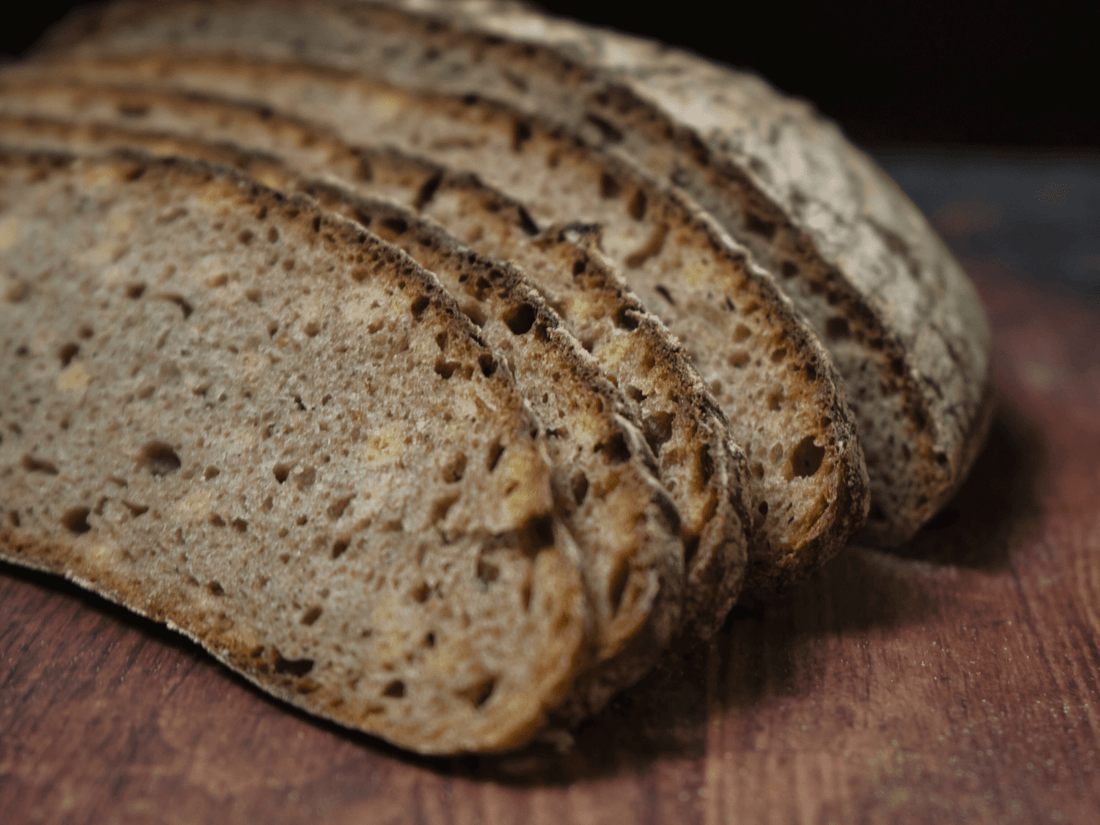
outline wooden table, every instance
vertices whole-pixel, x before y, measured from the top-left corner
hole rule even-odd
[[[1007,165],[1008,190],[967,194],[960,171],[989,170],[975,159],[885,158],[953,244],[981,290],[995,330],[995,364],[1001,403],[989,444],[958,498],[901,554],[851,548],[790,601],[758,613],[734,615],[711,645],[671,662],[579,731],[571,752],[533,751],[505,759],[425,760],[314,720],[265,697],[184,639],[57,580],[0,564],[0,823],[161,823],[585,823],[1100,822],[1100,303],[1079,297],[1100,285],[1099,212],[1072,205],[1082,190],[1059,185],[1050,167]],[[1034,250],[1044,222],[1027,212],[1028,180],[1038,167],[1054,183],[1030,193],[1056,211],[1070,201],[1080,224],[1068,230],[1082,245],[1080,265],[1049,263],[1065,245]],[[1093,163],[1093,196],[1100,191],[1100,165]]]

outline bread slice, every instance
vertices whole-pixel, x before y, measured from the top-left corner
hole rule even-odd
[[[734,440],[743,445],[753,467],[752,508],[758,523],[745,586],[758,599],[800,578],[838,550],[867,513],[866,476],[850,413],[827,355],[774,286],[702,213],[676,194],[657,186],[624,162],[593,151],[567,133],[481,100],[405,94],[400,90],[310,66],[232,59],[155,58],[81,63],[80,76],[111,75],[249,96],[326,123],[350,141],[378,136],[491,175],[504,186],[518,190],[529,210],[516,212],[533,232],[537,221],[593,220],[605,225],[603,248],[626,269],[630,284],[684,342],[686,350],[729,417]],[[466,240],[472,240],[506,201],[480,193],[447,201],[434,180],[430,214]],[[154,120],[159,127],[195,129],[192,111]],[[71,92],[86,112],[106,117],[106,107],[94,107],[83,93]],[[568,302],[546,286],[551,303],[569,320]],[[264,134],[287,137],[289,126],[282,121]],[[234,123],[234,134],[253,134],[253,127]],[[520,244],[509,241],[507,256],[517,257]],[[524,262],[541,281],[544,273]],[[497,249],[504,232],[491,237]],[[312,151],[318,147],[312,139],[303,143]],[[507,238],[520,234],[513,224]]]
[[[318,198],[326,209],[358,221],[398,245],[433,272],[481,328],[488,342],[512,359],[519,386],[539,418],[559,437],[549,439],[557,489],[580,506],[592,490],[636,488],[651,484],[645,464],[654,460],[645,447],[634,451],[626,466],[608,464],[601,451],[612,442],[637,443],[637,431],[621,422],[622,417],[646,422],[646,439],[659,455],[659,477],[668,489],[680,521],[680,533],[687,559],[683,627],[693,636],[708,637],[724,619],[740,590],[745,567],[748,508],[745,500],[748,474],[743,455],[729,444],[727,424],[693,370],[660,326],[592,263],[583,279],[573,275],[574,265],[588,255],[564,241],[556,242],[572,285],[588,285],[593,304],[606,291],[602,319],[590,312],[585,327],[589,350],[599,340],[601,354],[618,353],[616,361],[605,357],[616,383],[632,390],[629,402],[601,376],[574,337],[559,329],[557,317],[514,266],[476,254],[409,210],[303,177],[274,157],[228,145],[98,123],[82,124],[37,116],[0,116],[0,141],[13,145],[58,147],[79,151],[101,151],[104,147],[131,146],[159,154],[189,156],[237,167],[280,189],[304,192]],[[349,153],[342,144],[318,168],[360,182],[359,188],[416,198],[430,180],[439,180],[438,190],[477,184],[391,152]],[[591,588],[590,595],[602,620],[605,659],[638,632],[638,621],[668,614],[669,586],[652,606],[652,584],[627,586],[613,575]],[[616,559],[624,550],[608,546],[608,535],[620,535],[631,510],[623,506],[610,515],[601,511],[608,502],[596,501],[572,529],[598,555]],[[200,101],[176,96],[80,87],[84,114],[97,98],[128,111],[140,108],[155,119],[154,108],[181,106],[193,111]],[[42,83],[7,87],[7,102],[45,100],[45,109],[60,109],[61,96]],[[207,115],[231,133],[236,129],[231,107],[209,101]],[[664,579],[671,581],[685,564],[678,551],[667,555]],[[645,657],[635,657],[636,677],[664,642],[662,633]],[[512,330],[527,323],[548,333],[517,336]],[[289,155],[302,142],[300,133],[284,143]],[[607,593],[610,584],[633,594],[627,599]],[[364,167],[372,170],[372,186],[360,184]],[[635,560],[623,571],[647,570]],[[401,187],[385,185],[386,178],[401,181]],[[538,262],[544,267],[553,258],[543,254]],[[621,686],[613,679],[603,694]],[[515,215],[504,227],[523,222]]]
[[[4,150],[0,155],[0,241],[5,266],[0,318],[0,382],[8,389],[0,416],[0,558],[67,576],[123,605],[181,630],[264,690],[312,712],[423,752],[493,751],[516,746],[531,738],[589,665],[591,611],[585,597],[579,552],[557,518],[543,441],[506,368],[434,279],[407,256],[301,197],[290,198],[202,164],[127,155],[85,160]]]
[[[622,398],[518,272],[506,264],[476,255],[438,228],[395,205],[358,198],[337,187],[303,179],[275,159],[196,141],[97,126],[89,128],[40,119],[21,121],[0,117],[0,141],[37,145],[54,144],[79,151],[100,151],[106,146],[137,146],[163,154],[183,154],[263,171],[265,181],[313,195],[330,211],[376,229],[441,278],[444,287],[463,297],[463,312],[478,319],[482,337],[507,362],[519,389],[545,430],[557,516],[577,546],[594,626],[594,662],[574,688],[566,712],[559,709],[558,718],[573,722],[600,709],[613,694],[644,675],[681,626],[684,564],[680,514],[653,471],[654,459],[640,433],[631,423]],[[713,502],[702,526],[714,558],[694,571],[707,578],[689,594],[693,604],[705,600],[721,621],[739,590],[745,564],[745,534],[736,500]],[[730,484],[720,487],[713,478],[711,494],[740,495],[741,488]],[[725,466],[716,459],[715,477],[740,468],[730,455]],[[444,376],[461,365],[442,359],[434,367]],[[716,594],[729,597],[716,603]]]
[[[905,540],[941,506],[965,476],[985,436],[992,407],[988,324],[972,285],[922,215],[885,174],[806,104],[779,95],[758,78],[658,44],[547,17],[524,4],[499,0],[396,0],[384,3],[332,0],[325,2],[158,3],[155,11],[136,3],[120,3],[58,31],[53,46],[86,54],[141,52],[169,41],[176,52],[215,53],[230,47],[238,53],[319,61],[413,87],[488,95],[569,126],[594,143],[628,154],[651,175],[685,189],[773,273],[828,346],[849,388],[868,462],[874,502],[864,538],[888,546]]]

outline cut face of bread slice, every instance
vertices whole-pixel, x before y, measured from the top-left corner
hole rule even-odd
[[[531,336],[512,332],[521,325],[516,306],[534,307],[530,327],[546,311],[521,274],[504,264],[473,257],[442,238],[422,220],[373,201],[353,200],[336,188],[311,183],[272,156],[159,132],[140,132],[126,127],[137,123],[183,129],[264,144],[313,173],[336,179],[360,192],[385,195],[435,217],[488,252],[496,252],[539,274],[542,289],[551,288],[568,324],[626,395],[625,404],[640,423],[679,516],[686,564],[683,625],[704,638],[720,625],[740,589],[745,567],[745,529],[752,524],[747,501],[748,471],[742,452],[730,441],[726,420],[668,332],[641,307],[595,250],[582,248],[565,236],[592,235],[581,227],[529,238],[527,213],[470,177],[387,150],[351,147],[317,127],[244,105],[196,96],[39,81],[1,84],[7,108],[60,113],[95,122],[82,124],[36,116],[0,117],[0,140],[11,144],[97,150],[105,146],[136,146],[150,152],[189,156],[236,166],[268,184],[321,197],[326,208],[369,225],[440,276],[468,315],[484,328],[491,344],[510,351],[516,344],[559,352],[549,364],[545,355],[527,359],[517,378],[540,419],[548,422],[571,417],[562,411],[563,398],[579,405],[593,390],[558,385],[586,356],[568,353],[560,334]],[[583,501],[589,489],[608,489],[608,464],[596,448],[617,439],[595,431],[589,422],[564,421],[546,426],[572,435],[565,441],[551,439],[550,444],[577,444],[578,432],[595,441],[578,456],[555,457],[554,465],[564,468],[558,486]],[[611,417],[625,398],[597,379],[605,388],[594,402]],[[592,598],[620,626],[630,611],[612,610],[608,594]],[[593,512],[584,522],[605,531],[612,520]],[[608,631],[608,651],[621,644],[622,631]],[[585,366],[578,381],[590,382],[591,367]],[[641,451],[631,461],[644,461]]]
[[[271,3],[159,4],[154,12],[136,3],[121,3],[59,31],[56,46],[85,52],[143,52],[169,41],[176,51],[215,53],[231,46],[238,53],[319,61],[409,86],[488,95],[568,125],[594,144],[628,154],[655,178],[684,188],[772,272],[829,347],[849,388],[867,458],[874,502],[864,538],[888,545],[904,541],[941,506],[965,476],[987,429],[991,409],[988,323],[969,280],[918,210],[873,162],[805,104],[781,96],[757,78],[658,44],[543,16],[524,4],[494,0],[414,0],[377,3],[342,0],[308,4],[290,1]]]
[[[432,753],[501,750],[528,741],[588,665],[590,622],[577,549],[558,520],[538,428],[505,368],[435,280],[404,254],[301,197],[288,198],[211,167],[132,155],[86,160],[5,150],[0,156],[0,239],[5,267],[0,314],[0,380],[6,399],[0,415],[0,558],[66,576],[131,609],[180,629],[260,687],[302,708],[416,750]]]
[[[746,586],[759,597],[802,576],[836,552],[866,514],[866,478],[851,416],[827,356],[768,278],[702,214],[682,198],[655,185],[626,163],[594,151],[567,133],[499,106],[474,99],[416,94],[310,66],[224,59],[148,58],[80,64],[80,75],[138,78],[254,98],[327,125],[351,142],[379,137],[465,168],[472,168],[519,195],[528,210],[511,210],[527,224],[528,233],[514,226],[492,240],[536,232],[538,222],[585,220],[603,223],[602,247],[621,267],[646,304],[683,340],[687,352],[728,416],[734,439],[745,447],[753,473],[751,507],[757,523]],[[425,212],[475,246],[486,222],[481,208],[471,226],[469,204],[493,200],[452,187],[442,196],[436,179]],[[156,128],[195,129],[190,111],[155,120]],[[552,304],[569,320],[574,312],[551,285],[543,285]],[[260,145],[271,150],[288,133],[280,123]],[[93,117],[107,116],[109,108],[78,102]],[[525,261],[533,275],[543,280],[543,273]],[[505,254],[518,258],[517,242]],[[67,98],[84,100],[77,91]]]

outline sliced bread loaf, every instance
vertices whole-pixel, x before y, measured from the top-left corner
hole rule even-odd
[[[804,103],[784,98],[757,78],[651,42],[548,17],[524,4],[499,0],[416,0],[370,3],[357,0],[237,2],[147,4],[119,3],[59,30],[53,46],[81,53],[142,52],[169,42],[175,51],[213,54],[231,47],[236,53],[319,61],[413,87],[488,95],[570,126],[594,143],[627,153],[651,175],[685,189],[769,268],[827,344],[850,390],[868,462],[874,503],[864,538],[888,545],[903,541],[931,516],[962,481],[983,439],[992,409],[988,325],[973,288],[958,265],[918,210],[875,164]]]
[[[433,224],[394,204],[354,196],[347,189],[307,179],[274,157],[218,143],[97,123],[81,124],[49,117],[0,115],[0,142],[23,146],[54,146],[81,152],[128,145],[159,154],[190,156],[234,166],[279,189],[305,192],[319,199],[326,209],[351,218],[396,243],[437,276],[481,328],[488,342],[505,354],[525,396],[548,431],[556,487],[586,513],[565,513],[570,530],[596,555],[622,565],[621,572],[611,563],[589,593],[601,619],[604,659],[613,656],[651,612],[669,626],[667,602],[673,589],[666,584],[660,603],[651,607],[653,582],[643,579],[654,562],[638,563],[657,550],[652,543],[622,547],[633,509],[622,505],[609,512],[605,495],[585,505],[589,490],[619,489],[618,495],[636,495],[652,481],[645,465],[654,459],[622,417],[645,422],[645,439],[659,455],[658,470],[677,512],[687,565],[683,621],[691,635],[707,636],[721,623],[739,592],[745,568],[746,529],[751,523],[745,501],[748,474],[744,458],[729,442],[726,422],[696,375],[658,322],[605,282],[603,316],[621,321],[603,323],[590,311],[585,328],[589,351],[595,339],[608,344],[599,348],[615,382],[630,390],[629,402],[597,372],[592,359],[558,323],[557,316],[512,265],[472,253]],[[358,189],[421,198],[433,178],[442,190],[468,183],[462,176],[455,182],[443,170],[386,152],[348,153],[342,143],[315,168],[359,182]],[[155,110],[177,104],[193,112],[199,101],[167,95],[80,87],[81,112],[104,114],[96,99],[156,121]],[[65,88],[41,84],[6,85],[5,102],[39,101],[44,109],[58,111]],[[556,244],[569,259],[556,262],[570,273],[575,293],[585,284],[593,296],[601,288],[597,263],[583,277],[573,272],[578,259],[587,255],[563,241]],[[235,132],[232,107],[208,101],[208,118]],[[671,581],[685,562],[678,552],[668,554],[664,579]],[[620,442],[631,454],[621,462],[608,463],[605,451]],[[301,133],[281,145],[293,157]],[[362,169],[372,169],[371,185],[363,184]],[[522,220],[499,218],[509,228]],[[544,268],[553,259],[544,254],[539,261]],[[635,362],[653,362],[643,371]],[[613,345],[619,357],[608,358]]]
[[[4,263],[0,324],[0,383],[6,388],[0,423],[0,558],[64,575],[130,608],[181,630],[261,688],[310,711],[423,752],[488,751],[514,747],[530,738],[590,664],[592,612],[586,601],[580,552],[558,519],[542,437],[505,367],[434,279],[404,254],[301,197],[288,198],[235,175],[193,162],[161,161],[130,154],[93,160],[4,150],[0,155],[0,242]]]
[[[821,346],[770,281],[708,218],[679,195],[655,185],[626,162],[592,150],[574,136],[502,106],[475,99],[410,93],[343,73],[309,66],[233,59],[153,58],[82,63],[79,74],[141,79],[251,97],[325,123],[352,142],[377,136],[481,172],[521,196],[529,211],[513,210],[533,232],[537,221],[594,220],[605,225],[602,247],[623,267],[631,285],[684,342],[686,350],[727,413],[735,440],[744,446],[753,469],[752,506],[758,527],[746,584],[759,597],[802,576],[836,552],[865,516],[867,496],[862,458],[840,384]],[[484,213],[499,214],[506,199],[453,186],[443,196],[435,179],[427,212],[461,237],[475,243],[486,222]],[[135,105],[135,118],[161,127],[196,130],[193,110],[151,118],[142,105]],[[255,118],[235,129],[235,134],[263,132],[258,144],[271,149],[291,133],[286,122],[265,130]],[[542,281],[552,304],[569,320],[568,304],[533,263],[523,262]],[[87,111],[105,117],[111,105],[93,107],[90,94],[68,92]],[[520,227],[511,226],[506,256],[518,258]],[[316,141],[302,141],[309,151],[319,150]],[[491,238],[496,249],[504,233]]]

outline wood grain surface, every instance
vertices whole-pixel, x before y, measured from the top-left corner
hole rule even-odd
[[[501,759],[426,760],[307,717],[262,695],[182,638],[56,579],[0,564],[0,823],[509,823],[673,823],[1100,822],[1100,310],[1030,285],[989,256],[963,260],[981,292],[993,322],[1000,407],[990,441],[967,484],[950,506],[900,554],[850,548],[787,603],[731,617],[712,645],[684,652],[580,730],[571,751],[539,748]]]

